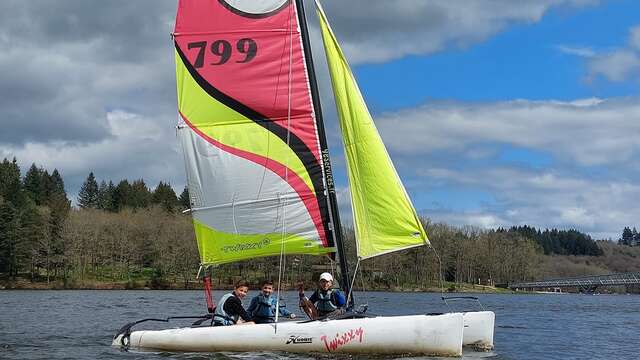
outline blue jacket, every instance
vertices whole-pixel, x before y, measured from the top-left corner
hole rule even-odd
[[[329,289],[326,293],[318,289],[313,293],[309,299],[316,307],[318,311],[320,316],[323,316],[345,306],[346,302],[345,298],[342,292],[338,289]]]
[[[261,293],[253,298],[247,310],[256,323],[270,323],[275,321],[276,301],[276,297],[272,296],[268,296],[268,297]],[[290,316],[291,312],[287,310],[284,304],[280,302],[279,311],[281,316]]]

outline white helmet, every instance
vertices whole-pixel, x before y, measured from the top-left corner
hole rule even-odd
[[[319,280],[333,281],[333,278],[331,274],[327,272],[320,274]]]

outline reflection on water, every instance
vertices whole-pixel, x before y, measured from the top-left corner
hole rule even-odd
[[[178,315],[199,315],[206,311],[202,291],[0,291],[0,359],[255,359],[314,359],[319,357],[280,353],[236,353],[190,354],[138,352],[122,352],[110,346],[112,335],[125,323],[137,319]],[[618,295],[488,295],[479,295],[484,306],[496,313],[495,351],[488,353],[464,352],[463,359],[638,359],[637,341],[640,334],[640,296]],[[448,311],[447,307],[440,299],[440,294],[408,293],[372,293],[356,294],[359,303],[368,303],[370,312],[382,315],[402,315]],[[297,294],[289,291],[285,296],[290,309],[300,313],[296,308]],[[454,310],[466,310],[474,305],[451,304]],[[147,326],[147,328],[167,328],[166,322]],[[338,358],[362,359],[371,358],[364,356],[343,356]],[[185,323],[173,323],[169,326],[177,327]],[[223,293],[217,292],[214,298],[219,298]],[[337,358],[333,355],[321,358]]]

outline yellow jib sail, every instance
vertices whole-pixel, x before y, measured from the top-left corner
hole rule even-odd
[[[323,40],[343,137],[343,141],[348,165],[348,174],[359,258],[363,259],[395,251],[430,243],[414,208],[384,146],[351,71],[348,64],[328,23],[321,5],[316,0],[316,7],[321,27]]]

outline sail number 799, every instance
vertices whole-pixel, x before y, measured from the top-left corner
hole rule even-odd
[[[246,38],[242,38],[235,43],[235,50],[242,55],[235,56],[232,44],[226,40],[215,40],[209,44],[207,41],[200,41],[188,43],[187,46],[189,50],[194,49],[199,49],[194,64],[195,69],[203,67],[205,60],[205,55],[207,51],[214,56],[214,61],[209,64],[212,65],[221,65],[227,63],[232,57],[239,58],[234,61],[237,63],[246,63],[251,61],[256,56],[258,47],[254,39]]]

